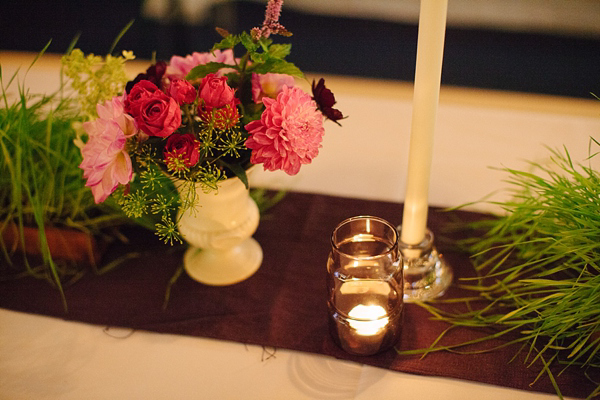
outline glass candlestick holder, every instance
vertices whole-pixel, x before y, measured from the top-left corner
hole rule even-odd
[[[386,350],[394,346],[400,338],[403,315],[403,278],[401,258],[398,246],[398,233],[396,228],[381,218],[370,216],[358,216],[343,221],[334,230],[331,239],[331,250],[327,264],[327,281],[329,322],[330,332],[337,345],[350,354],[359,355],[372,355]]]
[[[410,245],[399,240],[399,248],[403,258],[404,298],[404,302],[425,301],[430,300],[443,295],[452,282],[453,274],[451,267],[446,263],[441,254],[438,253],[434,245],[434,234],[427,228],[425,236],[422,242],[416,245]],[[401,233],[401,226],[398,226],[398,232]]]

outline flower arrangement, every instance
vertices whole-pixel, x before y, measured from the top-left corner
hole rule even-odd
[[[318,154],[324,134],[323,119],[329,119],[337,123],[344,115],[334,107],[335,97],[322,80],[312,84],[312,96],[295,85],[295,78],[304,78],[303,73],[293,64],[285,60],[291,49],[290,44],[276,44],[269,38],[271,34],[292,35],[278,22],[283,0],[269,0],[263,25],[238,35],[217,29],[222,38],[209,52],[171,57],[170,62],[157,61],[133,80],[123,84],[122,74],[113,72],[134,56],[129,52],[124,52],[122,57],[113,57],[102,65],[108,78],[119,77],[118,94],[107,88],[96,106],[97,117],[90,109],[91,119],[82,125],[88,140],[80,142],[83,159],[80,167],[97,203],[103,202],[112,195],[128,217],[137,218],[149,213],[161,216],[156,225],[157,234],[166,242],[180,241],[173,210],[194,206],[195,185],[200,185],[206,192],[217,190],[221,180],[236,176],[247,185],[246,171],[251,165],[262,164],[265,170],[282,170],[291,175],[297,174],[302,165],[310,163]],[[75,89],[84,97],[101,92],[90,88],[81,78],[85,65],[91,78],[99,75],[90,65],[96,56],[85,57],[76,49],[64,58],[66,74],[73,79]],[[170,179],[178,181],[179,191],[163,189]],[[235,47],[242,47],[245,52],[239,59],[234,54]]]

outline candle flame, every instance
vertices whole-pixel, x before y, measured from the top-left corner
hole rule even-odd
[[[389,319],[384,308],[378,305],[363,305],[361,304],[354,307],[348,314],[350,318],[355,318],[355,320],[349,320],[349,325],[356,330],[359,335],[370,336],[377,334],[388,324]]]

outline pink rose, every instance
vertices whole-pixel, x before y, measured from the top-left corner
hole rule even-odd
[[[140,114],[140,108],[143,101],[147,98],[152,96],[156,92],[160,89],[153,83],[147,80],[141,80],[133,86],[133,87],[126,97],[124,105],[125,107],[125,111],[131,115],[135,118]]]
[[[192,84],[185,80],[181,79],[176,79],[171,82],[169,87],[168,94],[177,101],[178,104],[189,103],[193,103],[197,95],[196,89],[194,88]]]
[[[219,108],[234,102],[235,96],[235,92],[227,83],[227,77],[219,77],[214,74],[209,74],[203,78],[199,88],[199,95],[202,101],[201,105],[207,108]]]
[[[291,75],[271,73],[263,74],[256,74],[252,73],[252,89],[253,101],[256,103],[261,103],[263,97],[276,98],[281,91],[284,85],[290,87],[294,87],[295,81]]]
[[[217,62],[231,65],[235,65],[235,62],[233,50],[229,49],[222,51],[217,49],[213,53],[207,52],[203,53],[195,52],[184,57],[178,56],[172,56],[167,69],[167,74],[171,79],[176,78],[184,79],[193,68],[199,65],[204,65],[210,62]],[[225,68],[217,72],[219,76],[234,70]]]
[[[135,116],[135,120],[141,130],[150,136],[167,137],[180,127],[181,123],[181,111],[179,106],[175,100],[160,91],[155,91],[151,96],[141,100],[139,115]]]
[[[191,133],[185,134],[175,134],[170,136],[167,140],[164,152],[165,159],[167,167],[170,171],[180,171],[188,167],[192,167],[198,162],[199,156],[199,143]]]

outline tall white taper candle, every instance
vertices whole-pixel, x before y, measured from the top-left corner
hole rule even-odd
[[[405,201],[402,224],[401,237],[402,242],[412,245],[419,244],[425,237],[427,222],[428,196],[433,147],[433,140],[439,96],[446,24],[447,6],[448,0],[421,0],[419,22],[416,67],[414,84],[413,107]]]

